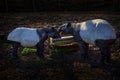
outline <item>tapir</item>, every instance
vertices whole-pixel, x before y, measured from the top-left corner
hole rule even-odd
[[[44,54],[44,42],[50,37],[55,38],[59,38],[61,37],[56,29],[53,28],[55,27],[47,28],[37,28],[39,29],[35,28],[30,28],[22,27],[18,27],[14,29],[8,34],[7,40],[9,40],[12,44],[13,48],[12,52],[13,58],[17,59],[18,57],[17,51],[20,46],[27,47],[35,47],[37,48],[37,52],[36,54],[42,59],[44,59],[45,58],[43,52]]]
[[[89,20],[78,23],[65,23],[59,26],[58,31],[61,35],[61,33],[66,34],[70,34],[74,36],[76,38],[79,45],[79,48],[81,53],[84,58],[88,57],[88,46],[89,44],[94,45],[98,47],[99,47],[101,54],[101,61],[99,61],[103,64],[106,62],[104,61],[109,62],[111,61],[111,45],[115,42],[116,38],[116,34],[115,30],[111,24],[107,21],[102,19],[92,19],[94,20]]]

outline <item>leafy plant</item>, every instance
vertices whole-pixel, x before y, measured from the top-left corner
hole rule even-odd
[[[38,51],[37,50],[32,48],[24,48],[21,53],[24,55],[26,55],[30,53],[34,53]]]

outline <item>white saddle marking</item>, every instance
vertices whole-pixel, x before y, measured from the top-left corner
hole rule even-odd
[[[13,41],[20,42],[22,46],[27,47],[32,47],[36,45],[40,40],[35,28],[29,28],[22,27],[14,29],[11,33],[9,33],[7,40]]]
[[[96,39],[101,39],[105,40],[112,39],[116,39],[116,35],[114,30],[110,24],[106,21],[101,19],[94,19],[96,20],[92,20],[86,21],[81,23],[80,30],[80,35],[81,37],[84,41],[93,45],[95,45],[95,43],[94,43]]]

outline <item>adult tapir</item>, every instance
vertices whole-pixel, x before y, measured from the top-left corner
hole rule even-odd
[[[99,47],[101,52],[101,63],[104,64],[105,60],[108,62],[110,62],[111,57],[111,53],[110,46],[114,43],[116,39],[116,35],[115,31],[110,23],[109,24],[106,20],[100,19],[92,19],[94,20],[89,20],[79,23],[66,23],[62,25],[58,28],[59,33],[70,34],[72,34],[77,40],[78,41],[80,50],[84,58],[88,56],[88,44],[90,44],[95,45]]]
[[[16,28],[10,32],[7,38],[7,41],[8,39],[11,43],[12,42],[13,47],[13,51],[12,53],[14,58],[17,59],[18,59],[17,51],[20,46],[27,47],[32,47],[36,46],[37,48],[37,53],[36,53],[39,57],[43,59],[45,58],[43,52],[44,54],[44,44],[45,40],[48,40],[46,39],[50,37],[55,38],[60,38],[60,36],[57,30],[52,27],[53,28],[41,28],[37,29],[35,28],[31,28],[20,27]]]

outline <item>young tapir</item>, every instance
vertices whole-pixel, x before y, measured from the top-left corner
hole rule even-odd
[[[77,40],[78,41],[80,50],[84,58],[88,56],[88,44],[90,44],[95,45],[99,47],[101,52],[101,63],[104,64],[105,60],[108,62],[110,62],[111,57],[110,57],[111,55],[110,46],[115,42],[116,38],[116,34],[110,23],[109,24],[106,20],[100,19],[92,19],[94,20],[90,20],[79,23],[66,23],[62,25],[58,28],[59,33],[70,34],[72,34]]]
[[[58,32],[53,28],[42,28],[38,29],[32,28],[19,27],[15,29],[11,32],[9,34],[7,38],[7,41],[8,39],[11,43],[12,41],[13,49],[13,53],[12,51],[13,57],[13,58],[18,59],[17,51],[20,46],[27,47],[32,47],[36,46],[37,48],[37,53],[36,53],[39,57],[43,59],[45,58],[43,52],[44,54],[44,44],[45,40],[48,40],[46,39],[50,37],[55,38],[60,38],[60,36]]]

